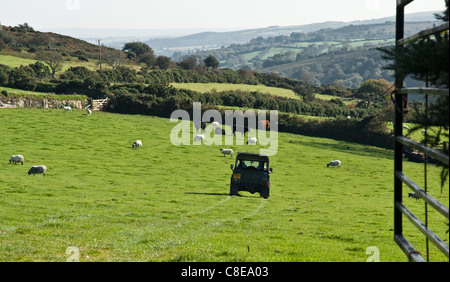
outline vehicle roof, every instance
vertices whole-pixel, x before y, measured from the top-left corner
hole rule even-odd
[[[236,160],[241,159],[257,161],[269,161],[269,159],[268,155],[264,154],[251,153],[245,152],[238,152],[236,156]]]

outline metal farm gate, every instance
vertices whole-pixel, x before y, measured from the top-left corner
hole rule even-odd
[[[449,95],[449,89],[433,88],[424,87],[416,88],[403,88],[403,80],[396,72],[395,77],[395,120],[394,126],[395,138],[394,181],[394,240],[407,256],[410,261],[415,261],[420,262],[429,261],[428,254],[428,241],[430,241],[444,254],[449,258],[449,246],[433,232],[428,227],[427,219],[428,205],[436,210],[445,217],[449,219],[449,209],[427,193],[426,182],[426,157],[424,174],[425,180],[425,190],[415,183],[403,173],[403,146],[415,149],[439,161],[443,164],[449,165],[449,156],[441,151],[411,140],[403,135],[403,124],[404,112],[407,108],[408,94],[418,94],[425,95],[426,102],[429,95]],[[410,36],[404,38],[404,7],[415,0],[396,0],[397,4],[396,21],[396,48],[402,48],[407,44],[437,33],[448,32],[449,26],[448,22],[436,27],[430,28]],[[426,236],[427,252],[427,259],[425,260],[419,252],[415,249],[404,235],[402,219],[403,215]],[[425,201],[425,224],[416,217],[402,202],[402,184],[406,185],[417,195]]]

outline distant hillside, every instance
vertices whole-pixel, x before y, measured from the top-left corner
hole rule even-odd
[[[338,28],[325,28],[309,33],[293,32],[288,35],[280,35],[266,38],[260,37],[255,38],[244,44],[234,44],[219,49],[200,51],[189,54],[194,56],[202,58],[212,55],[220,61],[220,67],[225,67],[233,69],[248,68],[265,73],[274,73],[318,85],[322,83],[331,84],[336,82],[347,87],[358,88],[363,81],[370,79],[381,79],[392,80],[392,74],[383,68],[388,63],[382,59],[380,51],[376,50],[376,47],[393,45],[395,36],[395,22],[383,22],[385,23],[349,25]],[[437,24],[437,20],[426,22],[406,22],[405,27],[405,34],[412,34]],[[174,60],[182,58],[183,54],[174,55]]]
[[[68,36],[50,32],[43,32],[37,31],[27,24],[23,24],[15,27],[5,26],[0,26],[0,54],[7,55],[29,59],[35,59],[39,51],[53,51],[62,55],[65,61],[73,64],[77,62],[84,63],[91,61],[98,62],[99,56],[99,46],[79,39]],[[125,55],[125,52],[110,47],[102,46],[102,53],[105,54]]]
[[[361,21],[345,22],[333,21],[294,26],[273,26],[264,28],[225,32],[205,32],[174,38],[156,38],[143,41],[152,47],[157,54],[169,56],[173,56],[174,53],[179,52],[183,54],[190,52],[213,49],[224,47],[234,44],[243,44],[247,43],[251,40],[260,37],[265,38],[283,35],[289,35],[293,33],[309,33],[328,28],[335,29],[346,26],[353,25],[367,25],[378,24],[388,22],[395,22],[395,16],[377,19],[373,19]],[[407,14],[405,17],[407,22],[429,21],[435,21],[433,14],[439,12],[425,12],[419,13]]]

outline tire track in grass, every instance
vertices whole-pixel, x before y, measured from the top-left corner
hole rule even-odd
[[[213,224],[221,224],[227,222],[231,222],[238,223],[243,220],[249,219],[253,217],[259,213],[267,204],[268,200],[262,198],[258,206],[252,210],[247,213],[243,216],[233,220],[229,218],[215,221],[210,223]],[[202,210],[195,212],[191,212],[187,214],[187,216],[198,215],[204,214],[205,213],[213,209],[218,207],[233,198],[232,196],[227,196],[227,197],[212,205]]]
[[[231,195],[220,201],[200,211],[196,212],[191,212],[187,214],[190,215],[197,215],[202,214],[208,211],[217,207],[222,204],[231,199]]]
[[[251,212],[246,215],[241,219],[239,219],[235,220],[235,223],[237,223],[243,220],[251,218],[260,212],[266,205],[268,201],[266,199],[262,199],[259,205]]]

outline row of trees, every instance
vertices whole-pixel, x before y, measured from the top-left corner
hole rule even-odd
[[[188,56],[182,59],[178,64],[171,61],[171,58],[166,56],[156,56],[152,48],[148,45],[144,43],[140,42],[130,42],[125,44],[122,50],[127,53],[128,58],[135,59],[139,62],[145,64],[149,68],[167,69],[174,66],[178,65],[184,69],[194,69],[199,63],[209,68],[217,69],[219,66],[219,62],[214,56],[210,55],[205,58],[206,59],[200,60],[194,56]]]
[[[0,64],[0,85],[27,90],[65,94],[84,94],[93,98],[100,98],[108,95],[120,93],[127,95],[143,94],[150,95],[147,86],[156,85],[163,86],[169,89],[169,82],[205,82],[251,84],[260,84],[291,89],[300,96],[301,100],[278,97],[272,97],[259,93],[237,91],[218,93],[214,92],[202,94],[196,94],[195,99],[206,104],[277,110],[281,112],[306,115],[335,117],[340,116],[349,116],[360,118],[372,115],[380,108],[384,106],[383,99],[379,99],[380,93],[389,91],[389,83],[377,81],[368,81],[358,91],[330,86],[312,86],[299,81],[272,74],[264,74],[244,69],[236,71],[229,69],[209,69],[197,66],[195,70],[187,70],[180,68],[175,68],[164,70],[137,71],[134,69],[121,66],[113,70],[92,71],[84,67],[72,67],[54,79],[44,79],[52,74],[51,69],[41,62],[37,62],[33,65],[11,68]],[[339,99],[349,95],[358,95],[363,101],[357,105],[349,108]],[[323,101],[315,98],[315,93],[319,93],[337,96],[329,101]],[[170,96],[176,97],[181,96],[176,92]],[[192,94],[190,101],[194,101]]]

